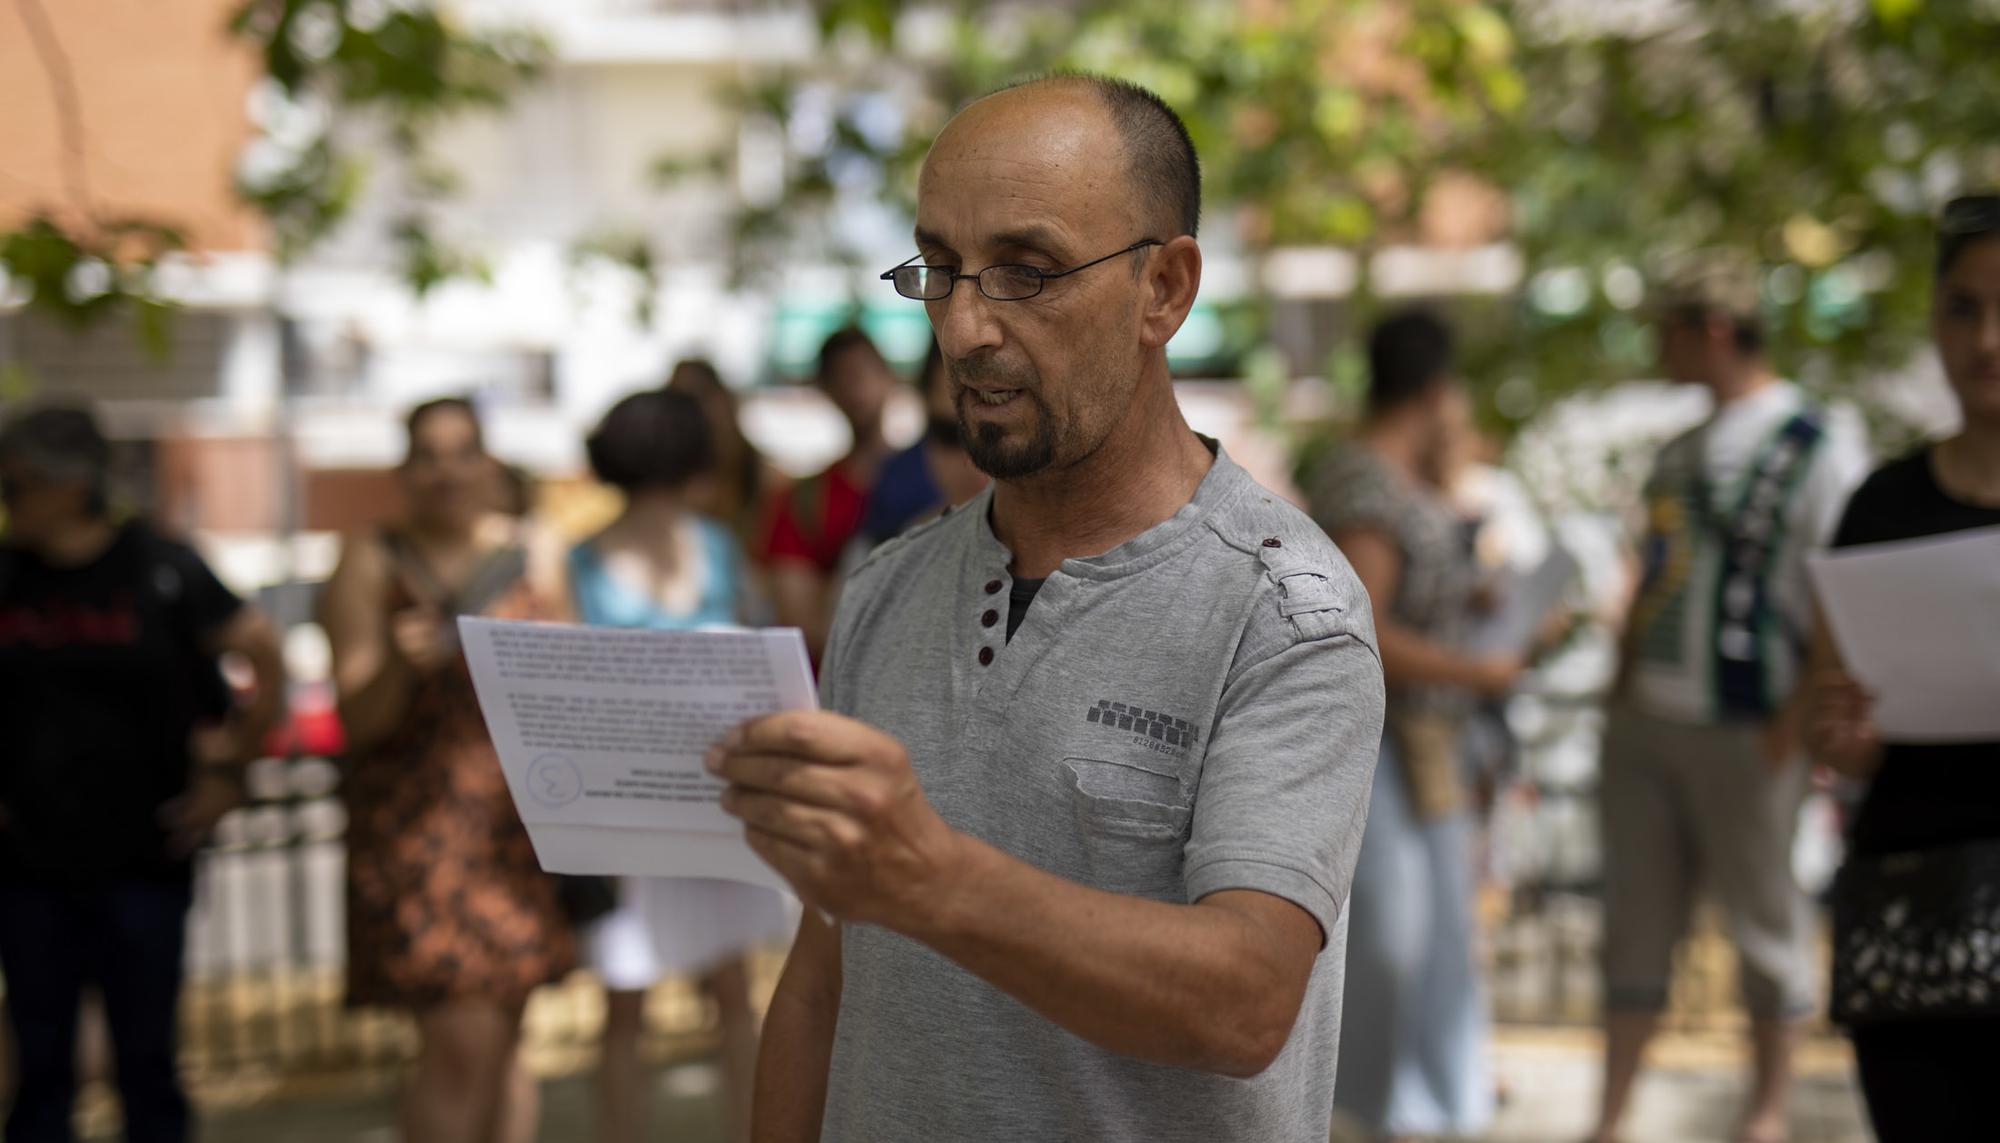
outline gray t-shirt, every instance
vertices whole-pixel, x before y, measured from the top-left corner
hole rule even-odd
[[[1293,902],[1315,917],[1326,937],[1289,1042],[1266,1072],[1247,1081],[1142,1061],[1091,1046],[923,945],[872,925],[843,927],[843,991],[828,1086],[823,1139],[848,1143],[1010,1140],[1324,1142],[1329,1130],[1345,954],[1345,904],[1364,824],[1383,718],[1383,685],[1367,597],[1345,560],[1307,516],[1260,486],[1220,451],[1193,499],[1173,517],[1101,556],[1067,560],[1044,583],[1011,641],[1006,636],[1011,556],[989,526],[990,494],[876,552],[848,581],[822,671],[823,704],[890,732],[906,745],[927,798],[949,824],[1047,872],[1106,891],[1183,904],[1222,890],[1259,890]]]

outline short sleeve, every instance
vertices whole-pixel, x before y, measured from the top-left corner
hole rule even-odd
[[[1240,671],[1226,688],[1199,782],[1184,872],[1190,901],[1226,890],[1256,890],[1293,902],[1313,917],[1325,935],[1333,932],[1348,895],[1365,824],[1384,718],[1384,684],[1379,660],[1373,647],[1353,634],[1297,641]]]
[[[1872,474],[1848,499],[1829,545],[1830,548],[1842,548],[1873,542],[1882,535],[1881,522],[1886,509],[1894,511],[1895,492],[1901,482],[1896,479],[1913,463],[1928,463],[1927,449]]]
[[[1403,507],[1395,490],[1355,448],[1347,448],[1328,457],[1315,471],[1309,481],[1309,503],[1312,519],[1329,535],[1348,530],[1373,529],[1396,535]]]
[[[181,544],[162,541],[163,558],[173,570],[179,582],[174,604],[187,631],[199,637],[215,634],[236,615],[244,602],[221,582],[206,563],[193,549]]]

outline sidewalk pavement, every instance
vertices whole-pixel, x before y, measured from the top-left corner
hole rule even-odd
[[[1505,1029],[1497,1035],[1494,1070],[1509,1094],[1493,1129],[1478,1143],[1569,1143],[1584,1137],[1596,1096],[1598,1040],[1588,1029]],[[1728,1143],[1743,1092],[1741,1051],[1727,1035],[1664,1036],[1636,1097],[1627,1143]],[[362,1090],[352,1083],[317,1092],[284,1083],[261,1095],[242,1091],[208,1112],[201,1137],[207,1143],[395,1143],[393,1091],[380,1079]],[[1817,1038],[1803,1051],[1793,1114],[1793,1143],[1867,1143],[1870,1139],[1847,1053],[1839,1041]],[[716,1097],[718,1072],[708,1060],[694,1057],[656,1070],[653,1138],[666,1143],[723,1143]],[[553,1143],[590,1140],[591,1073],[574,1069],[543,1082],[544,1114],[540,1139]],[[96,1127],[85,1138],[115,1139],[105,1115],[95,1115]],[[1335,1130],[1338,1143],[1354,1138]]]

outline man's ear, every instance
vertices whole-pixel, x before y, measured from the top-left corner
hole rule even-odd
[[[1141,343],[1150,348],[1164,347],[1185,321],[1199,291],[1203,256],[1193,236],[1182,235],[1151,251],[1142,271]]]

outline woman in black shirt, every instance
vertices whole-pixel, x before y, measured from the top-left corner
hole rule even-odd
[[[1852,997],[1896,987],[1869,964],[1868,923],[1899,899],[1907,904],[1907,932],[1962,930],[1956,887],[2000,862],[2000,742],[1912,743],[1881,740],[1872,724],[1869,698],[1843,670],[1824,635],[1808,706],[1808,741],[1818,759],[1848,776],[1872,779],[1853,827],[1850,862],[1836,891],[1837,926],[1834,1008],[1849,1025],[1872,1121],[1882,1142],[1983,1138],[1993,1131],[1982,1094],[2000,1050],[2000,971],[1989,964],[1965,995],[1991,991],[1992,1001],[1915,1008],[1895,1003],[1872,1013]],[[1878,471],[1853,495],[1833,543],[1836,548],[1912,539],[2000,525],[2000,194],[1960,198],[1946,208],[1940,227],[1933,328],[1940,359],[1963,413],[1964,430]]]
[[[107,506],[108,446],[88,412],[48,407],[21,414],[0,431],[0,496],[8,516],[0,554],[0,941],[17,1072],[7,1140],[69,1140],[79,999],[86,985],[100,990],[109,1024],[127,1138],[137,1143],[179,1143],[189,1137],[188,1108],[176,1071],[175,1030],[193,852],[221,816],[240,801],[240,769],[257,751],[281,710],[283,675],[279,644],[269,624],[225,588],[192,549],[159,535],[141,521],[116,519]],[[256,699],[234,705],[216,667],[223,653],[239,653],[254,670]]]

